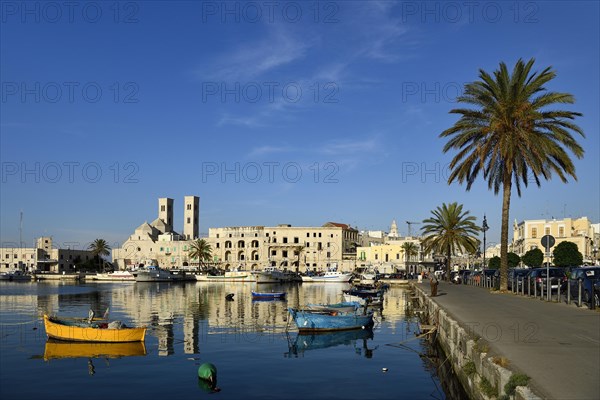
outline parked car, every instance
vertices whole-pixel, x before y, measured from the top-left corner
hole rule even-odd
[[[459,270],[460,278],[462,283],[467,284],[469,277],[471,276],[472,270],[461,270],[460,272]]]
[[[513,268],[508,271],[508,280],[507,285],[509,290],[513,290],[513,283],[516,279],[516,291],[519,293],[522,289],[523,282],[527,281],[526,276],[530,273],[531,269],[527,268]]]
[[[526,277],[526,289],[529,294],[537,293],[546,292],[546,287],[547,277],[546,272],[547,268],[543,267],[530,269]],[[556,267],[549,268],[550,288],[552,291],[556,290],[565,282],[567,282],[567,277],[564,269]]]
[[[591,296],[594,291],[593,288],[594,284],[600,280],[600,267],[578,267],[571,269],[570,278],[564,285],[565,291],[567,283],[570,287],[570,294],[572,298],[578,298],[579,294],[579,286],[581,282],[583,292],[582,293],[582,301],[589,303],[591,300]]]

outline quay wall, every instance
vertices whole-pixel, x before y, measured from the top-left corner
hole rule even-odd
[[[450,363],[457,377],[470,399],[475,400],[488,400],[496,398],[523,400],[540,400],[543,399],[526,386],[517,386],[514,397],[506,396],[504,388],[514,372],[494,362],[495,358],[503,355],[490,355],[488,347],[483,340],[477,337],[452,317],[425,292],[416,285],[412,285],[419,302],[420,308],[424,312],[428,324],[436,326],[435,339],[445,353],[446,362]],[[484,378],[493,387],[497,388],[497,396],[488,396],[482,388],[482,382]]]

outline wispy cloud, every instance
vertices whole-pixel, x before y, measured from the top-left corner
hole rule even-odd
[[[196,72],[197,76],[204,80],[209,79],[227,81],[244,81],[258,78],[269,72],[304,58],[312,42],[306,37],[299,39],[289,31],[274,25],[268,32],[265,37],[255,42],[248,42],[241,44],[235,49],[217,58],[208,65],[204,65]]]

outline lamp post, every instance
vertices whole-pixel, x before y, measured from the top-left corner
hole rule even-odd
[[[489,227],[487,223],[486,215],[484,213],[483,224],[482,222],[483,240],[483,267],[485,270],[486,266],[486,232],[489,228]]]

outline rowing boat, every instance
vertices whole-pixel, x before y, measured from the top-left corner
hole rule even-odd
[[[89,320],[60,318],[52,316],[44,315],[44,323],[47,336],[55,339],[71,341],[96,342],[109,342],[113,343],[124,342],[140,342],[144,341],[146,331],[146,327],[131,328],[123,326],[118,320],[111,323],[96,321],[87,322]]]

